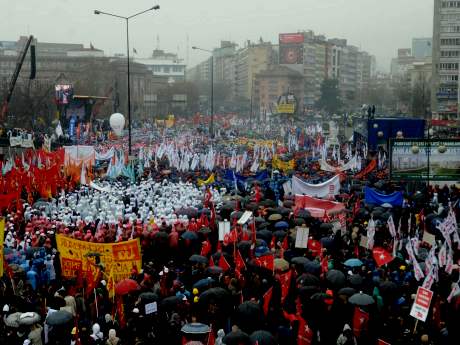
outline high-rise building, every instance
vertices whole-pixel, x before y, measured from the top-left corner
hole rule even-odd
[[[273,48],[271,43],[261,41],[257,43],[253,43],[248,41],[246,46],[238,51],[236,67],[235,82],[235,92],[237,97],[248,100],[251,99],[254,80],[256,74],[266,69],[275,62]]]
[[[434,0],[433,46],[433,50],[432,54],[433,62],[431,97],[432,116],[436,119],[453,120],[459,118],[459,107],[458,105],[459,97],[458,93],[460,52],[460,1],[444,0]]]
[[[432,39],[431,37],[428,37],[424,38],[413,38],[412,41],[412,56],[413,56],[417,59],[422,59],[433,56],[432,55]]]

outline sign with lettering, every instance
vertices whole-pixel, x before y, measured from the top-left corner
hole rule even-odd
[[[433,292],[429,290],[419,286],[415,300],[410,313],[411,316],[423,322],[425,322],[429,312],[431,301],[433,296]]]
[[[56,236],[57,246],[60,256],[62,271],[62,276],[68,278],[74,277],[79,274],[94,270],[96,256],[100,257],[100,263],[104,265],[104,272],[113,272],[115,283],[128,277],[135,266],[139,270],[142,266],[140,243],[139,239],[115,243],[95,243],[77,240],[59,234]]]

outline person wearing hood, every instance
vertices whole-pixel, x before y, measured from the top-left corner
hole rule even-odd
[[[103,338],[104,340],[103,334],[100,330],[100,327],[98,323],[95,323],[92,327],[92,334],[91,334],[89,339],[91,345],[102,345],[103,343]]]
[[[347,324],[345,324],[343,330],[343,331],[340,335],[337,340],[337,345],[357,345],[357,341],[354,335],[353,334],[351,327]]]
[[[117,337],[116,332],[114,329],[110,329],[108,333],[108,338],[106,342],[106,345],[119,345],[120,343],[120,339],[121,338]]]

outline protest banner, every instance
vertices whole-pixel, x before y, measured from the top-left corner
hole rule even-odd
[[[422,287],[418,287],[417,294],[414,302],[411,309],[410,315],[420,321],[425,322],[429,312],[431,301],[433,296],[433,292],[429,290]]]
[[[131,270],[135,267],[139,270],[142,266],[141,251],[139,239],[115,243],[95,243],[77,240],[59,234],[56,236],[57,246],[60,256],[63,277],[70,278],[75,276],[82,272],[93,271],[95,266],[95,257],[98,256],[101,264],[103,264],[105,272],[113,272],[113,278],[115,282],[119,281],[130,276]]]

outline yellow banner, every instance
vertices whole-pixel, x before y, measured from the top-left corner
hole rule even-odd
[[[286,103],[288,104],[279,104],[277,107],[277,112],[280,114],[293,114],[295,111],[295,106],[294,104],[290,104]]]
[[[132,268],[135,267],[140,270],[142,266],[141,250],[139,239],[115,243],[95,243],[77,240],[59,234],[56,236],[57,248],[60,254],[62,272],[62,276],[68,278],[74,277],[81,272],[92,271],[95,263],[95,254],[98,255],[106,273],[111,272],[114,281],[117,282],[130,276]]]
[[[208,185],[214,183],[215,181],[215,176],[213,172],[206,180],[198,179],[197,182],[198,186],[200,187],[204,185]]]
[[[4,236],[5,220],[6,219],[2,218],[0,220],[0,278],[3,276],[4,256],[3,248],[4,244]]]
[[[272,169],[276,169],[281,170],[284,172],[286,172],[290,170],[295,170],[295,163],[294,159],[291,160],[286,162],[282,161],[279,157],[275,155],[272,160]]]

